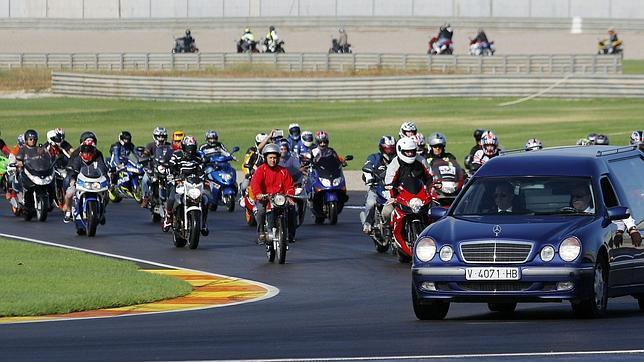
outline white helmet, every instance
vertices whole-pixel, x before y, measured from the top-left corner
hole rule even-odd
[[[407,137],[403,137],[397,142],[396,149],[397,155],[400,160],[408,164],[412,164],[415,161],[417,153],[417,145],[414,139]]]
[[[544,147],[542,142],[539,140],[535,138],[531,138],[533,139],[529,139],[525,145],[525,151],[530,151],[539,150],[543,148]]]
[[[59,134],[56,130],[51,130],[47,132],[47,141],[52,145],[61,145],[59,144],[63,141],[62,140]]]
[[[639,145],[640,143],[644,143],[644,132],[640,130],[635,130],[637,131],[633,131],[630,137],[630,144],[633,145]]]
[[[314,143],[314,139],[313,134],[311,131],[303,131],[301,135],[301,139],[303,143],[306,147],[310,148],[312,147]]]
[[[415,135],[417,132],[417,127],[415,123],[411,121],[407,121],[409,122],[404,122],[400,127],[399,135],[401,139],[402,138],[407,137],[406,132],[414,132]]]
[[[258,133],[255,138],[255,142],[257,146],[258,145],[266,139],[268,138],[268,135],[264,133]]]

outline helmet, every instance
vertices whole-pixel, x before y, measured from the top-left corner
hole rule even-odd
[[[166,128],[160,127],[156,127],[153,131],[153,140],[156,141],[160,142],[164,142],[166,141],[168,136],[168,132]]]
[[[176,130],[173,133],[172,138],[173,136],[173,142],[180,142],[184,139],[185,135],[184,131]]]
[[[244,31],[244,33],[250,33],[251,32],[249,28],[245,28]]]
[[[291,123],[288,128],[289,134],[294,137],[299,138],[300,136],[301,129],[299,124],[297,123]]]
[[[596,137],[595,142],[596,145],[609,145],[609,140],[607,135],[602,134],[598,134]]]
[[[577,140],[576,145],[578,145],[585,146],[590,145],[590,141],[586,138],[579,138],[581,139]]]
[[[432,147],[436,146],[445,147],[447,141],[445,136],[441,133],[435,132],[430,135],[428,139],[429,139],[428,144]]]
[[[218,134],[216,131],[212,130],[208,130],[205,135],[207,144],[211,146],[215,144],[214,143],[218,141]]]
[[[91,161],[94,157],[96,153],[96,145],[93,139],[91,138],[86,138],[82,143],[80,147],[80,157],[86,162],[87,162]]]
[[[417,134],[410,138],[413,138],[417,145],[418,153],[424,153],[425,151],[426,144],[425,143],[425,138],[423,134],[419,132]]]
[[[186,29],[185,34],[188,36],[192,35],[191,34],[191,30],[190,29]]]
[[[485,131],[486,130],[480,129],[476,129],[473,134],[473,136],[477,143],[479,143],[481,139],[482,135]]]
[[[495,153],[498,146],[498,139],[495,134],[491,131],[485,131],[482,135],[481,139],[481,143],[484,148],[484,151],[486,155],[491,156]],[[485,146],[493,146],[493,148],[489,148]]]
[[[615,32],[615,28],[612,26],[608,28],[607,32],[609,33],[613,33]]]
[[[91,138],[94,142],[94,144],[97,144],[97,140],[96,136],[93,132],[89,131],[85,131],[80,135],[80,139],[79,144],[82,144],[86,139]]]
[[[396,150],[398,158],[403,162],[408,164],[412,164],[415,160],[417,153],[417,145],[413,138],[407,137],[403,137],[397,142],[396,146]]]
[[[326,142],[328,145],[329,141],[329,138],[327,132],[323,130],[319,131],[317,131],[315,135],[315,141],[318,145],[322,142]]]
[[[269,28],[269,31],[274,31],[275,29],[275,28],[272,24]]]
[[[53,129],[60,138],[61,140],[61,142],[65,140],[65,133],[63,129],[61,128],[59,128]]]
[[[308,131],[304,131],[301,135],[301,139],[304,145],[309,148],[313,146],[313,142],[314,140],[312,132]]]
[[[47,142],[52,145],[61,145],[59,144],[63,141],[62,140],[56,130],[51,130],[47,132]]]
[[[395,141],[393,137],[392,136],[384,135],[386,136],[382,136],[379,142],[379,147],[380,153],[384,154],[385,155],[392,155],[396,152]]]
[[[132,137],[131,133],[128,131],[122,131],[119,135],[119,140],[123,142],[121,143],[131,143]]]
[[[637,131],[633,131],[630,137],[630,144],[633,145],[638,145],[644,143],[644,132],[640,130],[635,130]]]
[[[197,151],[197,142],[194,136],[185,136],[181,142],[182,151],[188,155],[191,156],[195,156]]]
[[[28,129],[30,130],[25,131],[24,135],[25,141],[31,138],[31,139],[35,139],[33,140],[38,141],[38,132],[32,129]]]
[[[597,134],[593,132],[588,134],[587,138],[590,144],[595,144],[595,140],[597,136]]]
[[[258,133],[255,138],[256,147],[258,145],[262,142],[268,138],[268,135],[264,133]]]
[[[399,134],[400,138],[407,137],[406,132],[413,132],[415,135],[417,132],[417,128],[415,123],[411,121],[407,121],[409,122],[404,122],[400,127],[400,129]]]
[[[266,156],[267,155],[270,153],[273,153],[278,155],[279,158],[280,154],[280,147],[278,144],[272,143],[271,144],[267,144],[263,149],[262,151],[262,155]]]
[[[539,140],[535,138],[532,138],[527,141],[525,145],[525,151],[530,151],[539,150],[543,148],[543,143]]]
[[[21,148],[25,143],[25,141],[24,134],[19,134],[17,137],[17,143]]]
[[[338,29],[339,33],[344,33],[344,29],[342,28],[340,28]]]

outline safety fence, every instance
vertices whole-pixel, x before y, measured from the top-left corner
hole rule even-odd
[[[644,76],[624,76],[576,75],[554,76],[550,75],[530,76],[493,76],[487,75],[465,76],[461,75],[445,76],[318,78],[256,79],[235,79],[123,76],[54,72],[52,76],[52,90],[54,94],[73,96],[188,101],[237,101],[260,100],[327,100],[390,99],[436,97],[526,97],[536,95],[553,98],[644,98]]]
[[[185,54],[150,53],[71,53],[67,54],[53,53],[22,53],[18,54],[0,54],[0,68],[48,68],[56,70],[73,70],[130,71],[143,70],[147,71],[172,70],[222,70],[249,64],[285,71],[338,71],[384,69],[421,70],[442,73],[471,74],[556,74],[579,73],[600,73],[611,74],[622,73],[622,56],[602,55],[505,55],[482,57],[463,55],[449,55],[431,56],[424,54],[338,54],[312,53],[272,54],[203,53]]]

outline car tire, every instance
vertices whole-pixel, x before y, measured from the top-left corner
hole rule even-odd
[[[599,256],[597,261],[593,270],[593,285],[592,296],[591,298],[571,303],[573,311],[577,316],[584,318],[596,318],[604,316],[607,308],[608,290],[608,272],[609,274],[607,263],[604,257]]]
[[[500,303],[496,302],[498,303],[488,303],[488,309],[493,312],[507,313],[511,313],[515,311],[517,306],[517,302],[512,302]]]
[[[633,295],[634,298],[637,299],[639,308],[640,308],[640,311],[644,311],[644,294],[639,294],[637,295]]]
[[[421,302],[417,294],[416,289],[412,283],[412,300],[414,312],[416,316],[419,320],[441,320],[445,318],[449,310],[450,302],[440,301]]]

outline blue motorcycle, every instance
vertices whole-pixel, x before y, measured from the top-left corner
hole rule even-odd
[[[336,224],[338,215],[342,210],[345,203],[348,199],[346,188],[345,178],[342,171],[343,164],[334,157],[324,157],[313,164],[306,187],[307,193],[309,196],[310,207],[316,224],[323,224],[324,220],[328,218],[331,225]],[[353,160],[353,156],[347,154],[345,161]]]
[[[238,189],[236,181],[236,170],[230,165],[230,161],[235,160],[232,154],[238,151],[240,147],[234,146],[230,154],[216,152],[204,155],[205,163],[204,172],[209,183],[212,196],[210,203],[210,209],[215,212],[219,204],[224,205],[229,212],[233,212],[235,208],[235,200],[237,199]]]
[[[133,152],[125,164],[120,168],[115,171],[118,173],[116,184],[112,185],[111,186],[108,193],[110,201],[116,203],[120,202],[124,198],[128,197],[134,199],[137,203],[141,203],[142,199],[142,187],[141,183],[144,172],[143,166],[139,161],[138,157]]]
[[[95,236],[98,224],[104,224],[105,220],[104,216],[108,187],[109,183],[107,177],[99,170],[95,168],[87,166],[83,166],[76,180],[76,191],[72,205],[72,213],[78,235],[86,235],[90,237]]]
[[[382,211],[388,200],[389,196],[389,191],[384,188],[384,175],[374,171],[372,168],[364,166],[362,170],[363,172],[370,173],[373,177],[372,183],[367,185],[374,188],[372,189],[376,195],[376,205],[374,209],[374,218],[372,227],[369,235],[373,241],[378,252],[383,253],[387,251],[394,242],[392,232],[388,220],[383,217]],[[364,210],[360,214],[361,222],[364,223],[367,215]]]

